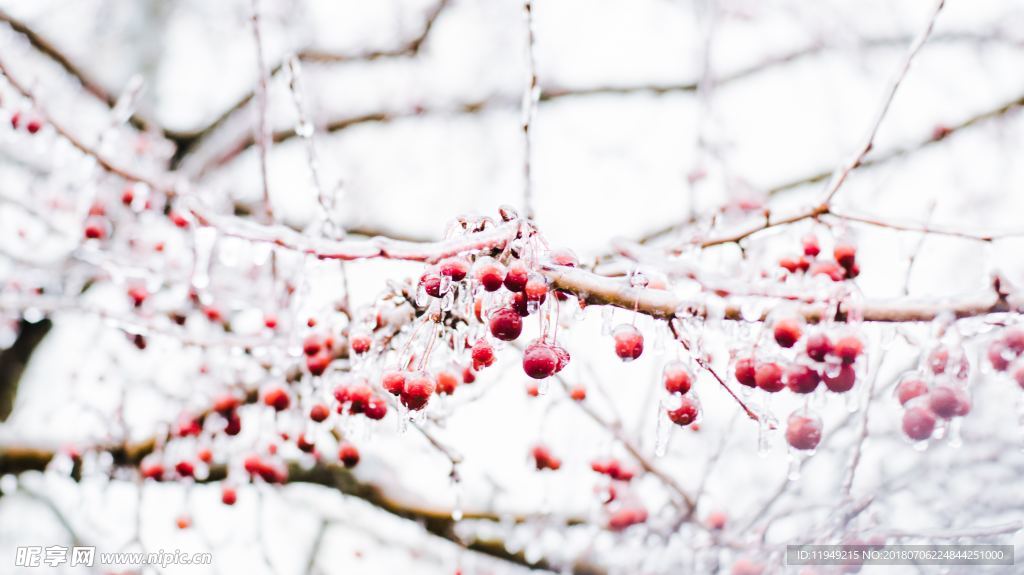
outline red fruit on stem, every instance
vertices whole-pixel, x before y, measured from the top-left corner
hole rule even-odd
[[[547,284],[542,277],[532,277],[527,283],[524,288],[524,292],[527,300],[543,303],[546,299],[548,288]]]
[[[855,362],[863,350],[863,344],[859,338],[855,336],[844,336],[836,341],[834,345],[833,354],[841,360],[845,364],[850,364]]]
[[[809,268],[808,273],[813,276],[818,275],[825,275],[834,282],[842,281],[846,275],[846,270],[838,264],[831,261],[826,260],[824,261],[815,261]]]
[[[372,337],[368,334],[364,333],[358,333],[350,336],[349,344],[352,352],[358,355],[365,354],[371,349],[373,341]]]
[[[151,462],[149,463],[145,463],[140,466],[140,473],[144,479],[152,479],[156,481],[162,481],[165,470],[162,464],[155,462]]]
[[[318,354],[323,348],[323,340],[319,335],[311,334],[304,339],[303,346],[304,355],[311,356]]]
[[[148,290],[143,285],[134,285],[128,288],[127,293],[132,302],[135,307],[141,306],[149,296]]]
[[[792,392],[802,394],[809,394],[816,390],[820,381],[820,374],[815,370],[807,366],[799,364],[794,364],[787,368],[785,374],[786,385]]]
[[[326,370],[333,359],[332,355],[327,350],[323,350],[315,355],[306,358],[306,364],[307,368],[312,375],[317,376],[322,375]]]
[[[906,405],[910,400],[924,395],[928,393],[928,385],[922,380],[915,377],[902,380],[897,386],[896,391],[897,397],[901,405]]]
[[[1013,354],[1018,356],[1024,352],[1024,329],[1014,328],[1010,328],[1004,333],[1003,340],[1006,346]]]
[[[508,266],[504,282],[506,289],[513,292],[520,292],[524,290],[529,280],[529,268],[522,262],[517,260],[513,262]]]
[[[690,396],[683,396],[678,407],[668,411],[667,414],[670,420],[677,425],[684,426],[690,425],[698,418],[700,411],[700,407],[698,402]]]
[[[522,331],[522,320],[520,315],[512,308],[501,308],[492,313],[489,321],[489,325],[492,335],[498,339],[505,341],[512,341],[519,337]]]
[[[312,406],[309,416],[312,421],[319,423],[325,421],[329,415],[329,410],[327,406],[321,403],[317,403]]]
[[[705,523],[709,529],[716,530],[723,530],[727,522],[728,517],[725,513],[718,511],[714,511],[709,513],[705,521]]]
[[[795,412],[791,414],[787,422],[786,437],[787,443],[794,448],[800,450],[811,450],[815,449],[821,440],[822,428],[822,424],[820,419]]]
[[[224,505],[233,506],[237,501],[237,493],[235,488],[228,486],[224,486],[222,489],[222,493],[221,500]]]
[[[671,394],[686,394],[691,388],[693,383],[694,377],[690,369],[682,361],[674,361],[667,364],[663,370],[663,380],[666,391]]]
[[[214,411],[222,415],[226,416],[240,405],[240,399],[236,396],[229,393],[224,393],[216,398],[212,407]]]
[[[191,461],[183,460],[178,462],[175,466],[175,470],[180,476],[185,477],[193,477],[195,472],[195,466]]]
[[[550,344],[549,346],[556,355],[558,360],[555,370],[555,374],[561,371],[567,366],[571,359],[569,352],[563,347],[557,344]]]
[[[800,338],[802,334],[802,329],[800,323],[796,320],[792,318],[784,318],[775,322],[773,332],[775,340],[781,347],[788,348],[792,347]]]
[[[935,374],[941,374],[945,372],[949,362],[950,356],[949,350],[944,346],[940,346],[931,350],[927,357],[926,362],[930,370]]]
[[[405,388],[406,378],[405,372],[396,370],[388,370],[382,376],[382,387],[389,393],[396,396],[401,395]]]
[[[476,380],[476,374],[474,370],[469,366],[465,366],[462,370],[462,382],[466,384],[473,384]]]
[[[440,262],[439,267],[440,274],[448,277],[453,281],[458,282],[465,278],[469,271],[470,267],[469,263],[466,259],[459,257],[451,257],[445,259]]]
[[[561,465],[561,460],[553,455],[549,449],[543,445],[538,445],[533,447],[531,454],[537,470],[549,469],[553,471],[558,470]]]
[[[835,376],[829,374],[827,370],[824,374],[822,378],[827,388],[831,391],[838,393],[843,393],[848,391],[853,388],[856,380],[856,373],[852,366],[843,364]]]
[[[522,365],[525,373],[532,378],[537,379],[543,379],[548,377],[554,373],[558,363],[558,358],[554,351],[546,344],[542,342],[534,342],[524,350]]]
[[[644,508],[623,507],[612,513],[608,521],[608,528],[613,531],[622,531],[634,525],[646,522],[649,513]]]
[[[737,359],[734,370],[734,374],[738,382],[743,385],[749,387],[756,387],[756,363],[754,359],[749,357],[746,357]]]
[[[757,366],[755,374],[755,379],[757,387],[770,393],[774,393],[782,390],[786,386],[783,382],[783,370],[778,364],[771,362],[766,362]]]
[[[820,252],[820,245],[817,236],[810,232],[809,234],[805,235],[802,241],[804,255],[811,257],[817,256]]]
[[[471,355],[474,365],[478,369],[490,366],[496,361],[496,357],[494,347],[487,341],[481,338],[472,346]]]
[[[987,349],[987,356],[993,368],[997,371],[1006,371],[1010,364],[1011,360],[1007,358],[1009,349],[1004,342],[996,340],[990,343]]]
[[[387,404],[384,399],[376,396],[373,396],[368,399],[364,405],[363,410],[364,415],[369,419],[374,420],[381,420],[387,415]]]
[[[438,372],[435,379],[436,383],[435,392],[439,395],[452,395],[459,383],[459,378],[454,372],[447,370],[443,370]]]
[[[966,415],[970,409],[970,400],[965,390],[945,385],[941,385],[933,389],[929,395],[929,400],[928,404],[931,411],[937,416],[944,419],[948,419]]]
[[[622,324],[615,328],[613,335],[616,355],[624,361],[628,362],[639,358],[642,354],[644,346],[644,340],[643,336],[635,326],[627,324]]]
[[[586,388],[581,384],[577,384],[572,387],[570,391],[570,398],[576,401],[585,401],[587,394]]]
[[[1013,373],[1013,378],[1023,390],[1024,388],[1024,365],[1016,367]]]
[[[820,362],[824,361],[827,355],[833,352],[833,344],[826,334],[818,332],[808,336],[806,343],[806,350],[807,354],[812,360]]]
[[[297,437],[296,444],[299,450],[305,453],[312,453],[316,447],[315,443],[304,434]]]
[[[264,316],[264,324],[266,328],[271,329],[275,329],[278,324],[278,320],[276,315],[272,313],[265,313]]]
[[[438,273],[426,272],[420,279],[420,285],[427,295],[436,298],[440,298],[441,296],[442,278]]]
[[[496,291],[502,287],[506,276],[506,271],[503,265],[493,260],[486,260],[481,262],[479,260],[474,270],[474,274],[477,280],[483,287],[485,291],[490,292]]]
[[[905,434],[910,438],[917,441],[922,441],[930,438],[934,430],[936,422],[935,415],[927,407],[921,406],[915,406],[907,409],[903,414],[902,427]]]
[[[288,408],[290,404],[290,398],[288,392],[284,389],[280,387],[272,387],[265,392],[263,399],[264,403],[279,412]]]
[[[86,239],[103,239],[106,235],[106,226],[100,221],[96,219],[90,219],[86,224],[83,232]]]
[[[421,409],[426,405],[434,391],[436,386],[434,381],[430,375],[424,372],[417,372],[407,378],[405,388],[401,396],[402,403],[410,410],[417,410]]]
[[[339,459],[346,468],[352,468],[358,464],[360,460],[360,454],[358,449],[352,444],[346,441],[341,443],[339,450]]]
[[[834,249],[833,254],[836,261],[839,265],[848,270],[856,263],[856,249],[852,244],[844,243],[837,243]]]

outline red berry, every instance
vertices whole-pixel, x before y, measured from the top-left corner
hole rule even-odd
[[[853,245],[846,243],[837,243],[834,249],[833,255],[837,263],[844,268],[848,270],[854,266],[856,255],[856,249]]]
[[[264,325],[269,329],[276,329],[278,322],[277,316],[271,313],[264,314]]]
[[[407,378],[405,388],[401,396],[401,401],[408,409],[415,410],[422,409],[427,403],[430,397],[434,392],[436,386],[434,381],[429,374],[422,372],[418,372]]]
[[[427,295],[436,298],[441,297],[442,278],[439,274],[431,272],[426,272],[420,279],[420,285]]]
[[[165,469],[162,464],[155,462],[143,463],[140,467],[140,473],[144,479],[152,479],[156,481],[162,481]]]
[[[813,417],[802,415],[798,413],[794,413],[788,418],[786,433],[786,439],[790,446],[799,450],[811,450],[815,449],[821,440],[822,426],[820,419]]]
[[[754,359],[749,357],[737,359],[734,370],[734,374],[738,382],[743,385],[749,387],[756,387],[756,363]]]
[[[88,239],[103,239],[106,235],[106,227],[103,222],[97,219],[90,219],[86,224],[84,230],[84,236]]]
[[[910,400],[928,393],[928,386],[924,381],[915,377],[912,377],[901,381],[896,388],[896,395],[901,405],[906,405]]]
[[[203,448],[198,452],[197,456],[199,460],[207,464],[211,462],[213,457],[211,450],[207,448]]]
[[[188,220],[180,213],[176,212],[171,212],[169,216],[174,225],[179,228],[187,228],[189,224]]]
[[[493,260],[478,260],[474,270],[474,274],[477,280],[487,292],[494,292],[501,288],[506,277],[506,271],[503,265]]]
[[[801,263],[800,259],[789,257],[784,257],[779,260],[779,266],[785,269],[791,273],[795,273],[801,269]]]
[[[860,339],[855,336],[846,336],[837,340],[834,345],[833,353],[837,357],[845,364],[849,364],[854,363],[863,350],[863,345]]]
[[[364,403],[363,412],[366,417],[372,420],[381,420],[386,416],[387,410],[387,404],[384,399],[376,396],[372,396]]]
[[[727,522],[727,516],[725,513],[718,511],[714,511],[709,513],[705,521],[705,523],[709,529],[716,530],[723,530]]]
[[[145,287],[141,285],[132,285],[127,292],[129,297],[132,301],[133,305],[137,307],[141,306],[145,301],[149,294]]]
[[[775,322],[774,329],[774,337],[776,341],[781,347],[788,348],[792,347],[800,338],[802,334],[802,330],[800,324],[797,320],[790,318],[784,318]]]
[[[265,392],[263,400],[266,405],[272,407],[279,412],[288,408],[290,404],[290,398],[287,391],[280,387],[273,387]]]
[[[648,519],[648,512],[644,508],[622,507],[610,515],[608,522],[608,528],[613,531],[621,531],[638,524],[643,523]]]
[[[318,376],[324,373],[333,359],[332,355],[328,351],[324,350],[312,356],[306,358],[306,364],[307,368],[312,375]]]
[[[229,393],[224,393],[216,398],[212,407],[214,411],[225,416],[237,408],[240,404],[240,399],[236,396]]]
[[[396,370],[385,371],[382,377],[382,387],[389,393],[396,396],[400,395],[404,391],[406,378],[405,372]]]
[[[369,351],[372,345],[373,341],[372,337],[368,334],[364,333],[358,333],[350,336],[349,344],[352,352],[356,354],[363,354]]]
[[[360,454],[357,448],[352,444],[346,441],[347,442],[342,442],[339,448],[339,459],[346,468],[351,468],[357,465],[360,460]]]
[[[533,397],[539,397],[539,388],[537,384],[533,382],[527,382],[526,387],[526,391],[528,396]]]
[[[820,380],[820,374],[815,370],[807,366],[800,364],[795,364],[788,367],[785,374],[786,385],[793,393],[807,394],[812,393],[818,387]]]
[[[534,460],[535,464],[537,470],[549,469],[556,472],[561,466],[561,460],[553,455],[547,447],[542,445],[538,445],[533,448],[531,454]]]
[[[543,303],[546,299],[548,288],[547,284],[542,277],[534,277],[529,280],[524,288],[524,292],[527,300]]]
[[[42,122],[37,118],[31,118],[26,124],[26,129],[29,134],[36,134],[42,127]]]
[[[529,376],[535,379],[543,379],[550,376],[554,373],[558,363],[558,358],[554,351],[546,344],[542,342],[534,342],[524,350],[522,365],[525,373]]]
[[[192,519],[187,515],[180,515],[176,520],[176,526],[182,530],[190,528],[192,524]]]
[[[1014,328],[1008,330],[1004,333],[1003,340],[1007,348],[1015,355],[1019,355],[1024,353],[1024,329]]]
[[[484,339],[480,338],[473,346],[471,351],[471,355],[475,368],[479,369],[483,367],[487,367],[493,364],[496,360],[495,350],[491,344]]]
[[[838,393],[843,393],[848,391],[853,388],[856,380],[856,373],[852,366],[848,365],[842,365],[837,374],[833,376],[826,371],[822,378],[827,388],[831,391]]]
[[[298,436],[296,443],[299,450],[305,453],[311,453],[315,450],[316,446],[314,442],[308,438],[305,434]]]
[[[683,396],[678,407],[672,409],[667,412],[669,419],[674,423],[681,426],[686,426],[691,424],[698,418],[700,411],[700,407],[698,402],[690,396]]]
[[[618,357],[627,362],[634,360],[640,357],[643,351],[644,345],[644,340],[643,336],[635,326],[627,324],[622,324],[615,328],[613,335],[615,346],[615,352]]]
[[[232,411],[229,415],[226,416],[227,422],[224,431],[227,436],[235,436],[239,434],[241,430],[241,420],[236,411]]]
[[[505,341],[512,341],[519,337],[522,331],[522,320],[520,315],[512,308],[501,308],[492,313],[490,319],[489,324],[492,335],[498,339]]]
[[[812,360],[820,362],[824,361],[827,355],[833,352],[833,346],[831,341],[825,333],[818,332],[808,336],[806,343],[806,350],[807,354]]]
[[[585,401],[587,394],[586,388],[579,384],[572,386],[570,393],[570,397],[575,401]]]
[[[468,384],[473,384],[476,380],[476,374],[474,370],[468,366],[464,366],[462,372],[462,379],[463,383]]]
[[[517,260],[513,262],[508,266],[504,282],[505,287],[510,291],[515,292],[522,292],[529,280],[529,268],[522,262]]]
[[[195,467],[193,463],[187,460],[183,460],[176,463],[175,469],[178,474],[183,477],[193,477],[195,472]]]
[[[815,261],[809,268],[808,273],[813,276],[816,275],[824,275],[828,277],[833,281],[842,281],[846,275],[846,270],[836,263],[835,262],[824,260],[826,261]]]
[[[310,419],[315,422],[319,423],[324,421],[328,418],[329,414],[329,410],[327,406],[321,403],[316,403],[310,410]]]
[[[755,374],[756,385],[763,390],[772,393],[780,391],[786,386],[782,380],[783,373],[782,369],[778,364],[771,362],[766,362],[757,366]]]
[[[816,257],[820,252],[820,245],[817,236],[810,232],[809,234],[805,235],[802,241],[803,245],[803,252],[805,256]]]
[[[469,262],[463,258],[455,257],[451,257],[441,261],[439,265],[439,270],[441,275],[447,276],[453,281],[458,282],[465,278],[469,271],[470,267]]]
[[[126,206],[130,206],[134,200],[134,191],[130,187],[124,189],[122,193],[121,200],[122,204]]]
[[[674,361],[667,364],[663,371],[663,377],[665,389],[671,394],[685,394],[691,389],[694,378],[692,373],[688,367],[681,361]]]
[[[436,377],[436,385],[435,392],[439,395],[452,395],[459,383],[459,378],[454,372],[447,370],[441,370]]]
[[[923,406],[915,406],[909,408],[904,412],[902,424],[902,428],[905,434],[913,440],[922,441],[930,438],[934,430],[936,422],[935,415],[927,408]]]
[[[944,385],[934,388],[929,395],[929,409],[937,416],[944,419],[950,419],[953,417],[965,416],[970,410],[970,401],[966,392],[962,389]]]
[[[234,487],[224,486],[222,489],[222,496],[221,500],[224,505],[233,506],[237,501],[237,493]]]

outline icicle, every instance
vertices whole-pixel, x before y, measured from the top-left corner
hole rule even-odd
[[[614,306],[603,306],[601,312],[602,323],[601,328],[601,334],[604,336],[608,336],[612,334],[613,327],[613,323]]]
[[[666,456],[671,438],[675,425],[671,423],[665,412],[667,408],[663,400],[657,405],[656,416],[655,457],[660,457]]]
[[[795,452],[796,451],[790,448],[788,456],[788,466],[787,479],[792,482],[797,481],[801,478],[802,469],[802,463],[805,457]]]

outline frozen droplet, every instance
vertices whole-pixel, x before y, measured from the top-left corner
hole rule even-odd
[[[675,425],[672,424],[665,412],[665,405],[662,403],[657,406],[656,415],[655,445],[654,452],[656,457],[662,457],[666,455]]]
[[[791,448],[788,457],[788,466],[787,479],[790,481],[796,481],[801,478],[802,466],[802,456],[794,452]]]

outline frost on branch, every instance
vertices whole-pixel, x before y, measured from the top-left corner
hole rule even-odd
[[[978,73],[940,51],[1001,50],[1020,42],[1007,31],[942,29],[963,19],[937,1],[903,24],[901,35],[812,42],[726,73],[721,68],[737,21],[758,31],[787,10],[712,2],[699,8],[641,1],[605,18],[600,45],[642,20],[645,38],[664,23],[673,41],[699,35],[699,46],[668,46],[660,56],[678,74],[682,55],[700,54],[694,82],[633,81],[648,69],[616,64],[646,41],[614,42],[616,53],[592,56],[606,72],[587,71],[567,45],[599,50],[573,6],[526,0],[481,11],[444,0],[404,8],[392,35],[364,48],[360,10],[333,19],[300,2],[311,30],[329,22],[331,43],[296,33],[301,26],[273,2],[245,0],[236,6],[249,60],[236,104],[216,105],[212,87],[196,109],[221,111],[187,129],[174,124],[188,94],[164,92],[177,67],[135,77],[116,95],[65,52],[23,20],[0,11],[0,150],[3,170],[0,389],[6,420],[0,427],[0,527],[27,504],[46,506],[73,540],[144,551],[155,544],[219,550],[239,543],[267,571],[349,572],[366,561],[371,572],[760,573],[783,572],[786,544],[1008,542],[1019,532],[1024,369],[1019,226],[997,216],[1019,212],[1012,175],[993,168],[987,152],[961,181],[942,171],[968,140],[1013,150],[997,136],[1024,99],[999,99],[900,138],[948,89],[924,89],[932,52],[964,73]],[[822,143],[781,109],[802,97],[799,63],[827,68],[877,52],[888,77],[846,87],[841,108]],[[764,97],[757,81],[784,75],[785,97]],[[473,35],[495,39],[486,50],[461,44]],[[973,195],[998,175],[1001,193]],[[453,51],[482,64],[448,63]],[[924,101],[915,116],[901,97]],[[230,546],[208,534],[237,533]],[[677,31],[682,17],[701,34]],[[803,159],[795,179],[784,169]]]

